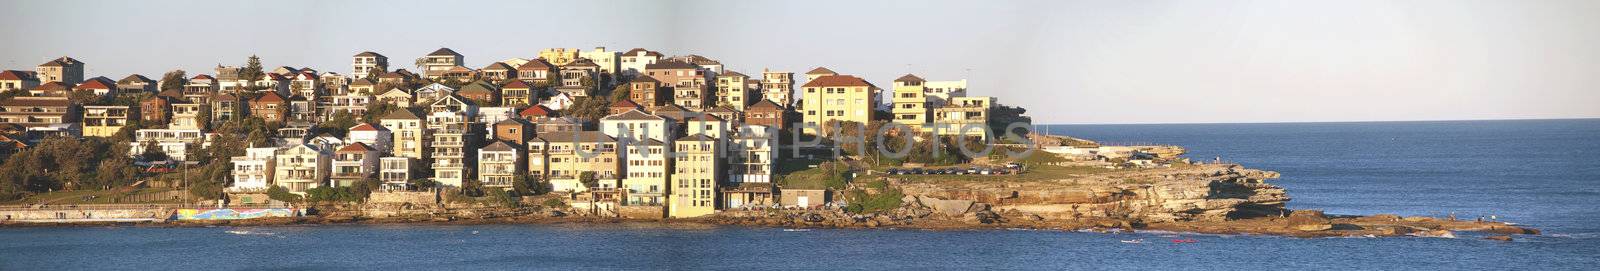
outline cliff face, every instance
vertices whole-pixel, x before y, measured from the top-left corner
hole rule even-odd
[[[1277,172],[1248,169],[1235,165],[1200,165],[1178,168],[1133,170],[1073,176],[1052,180],[1011,180],[997,176],[993,181],[896,182],[898,188],[919,204],[949,215],[959,215],[966,212],[955,212],[964,205],[975,205],[981,208],[965,207],[970,210],[985,209],[997,213],[1022,213],[1035,215],[1044,220],[1075,221],[1089,219],[1111,219],[1149,223],[1183,221],[1221,221],[1230,218],[1245,218],[1284,215],[1284,205],[1289,199],[1282,188],[1268,184],[1264,180],[1278,178]]]

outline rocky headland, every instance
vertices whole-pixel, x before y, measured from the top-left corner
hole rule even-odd
[[[523,224],[647,222],[686,225],[781,227],[786,228],[888,228],[942,230],[993,229],[1038,229],[1084,231],[1163,231],[1220,234],[1251,234],[1308,237],[1371,236],[1412,236],[1453,237],[1455,231],[1477,231],[1491,234],[1491,238],[1509,240],[1511,234],[1539,234],[1538,230],[1505,223],[1426,217],[1328,215],[1318,210],[1289,210],[1284,207],[1290,198],[1284,189],[1266,182],[1279,176],[1276,172],[1250,169],[1230,164],[1186,164],[1174,167],[1132,169],[1065,175],[1059,178],[1026,178],[1004,177],[969,179],[909,178],[891,175],[866,175],[870,179],[887,181],[887,186],[867,190],[895,190],[902,194],[899,207],[855,214],[839,209],[805,210],[727,210],[716,215],[691,219],[630,219],[584,215],[565,208],[551,208],[530,204],[515,208],[486,207],[413,209],[401,212],[382,206],[321,206],[311,215],[300,217],[204,221],[64,223],[7,223],[2,226],[90,226],[113,225],[155,226],[257,226],[311,224]]]

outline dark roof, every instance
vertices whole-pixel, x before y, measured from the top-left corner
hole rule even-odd
[[[719,106],[706,111],[706,112],[711,113],[739,113],[739,111],[735,109],[730,106],[725,105],[723,106]]]
[[[132,74],[116,82],[120,84],[135,83],[143,82],[146,83],[154,81],[149,78],[139,74]]]
[[[646,69],[698,69],[699,67],[689,63],[674,61],[658,61],[658,62],[646,65]]]
[[[850,87],[858,87],[863,86],[870,87],[874,87],[872,84],[858,77],[847,75],[826,75],[807,82],[803,87],[837,87],[841,86]]]
[[[547,132],[539,134],[537,138],[543,141],[552,143],[571,142],[575,140],[579,142],[614,142],[615,138],[607,135],[599,131],[557,131],[555,132]]]
[[[504,141],[496,141],[480,149],[482,151],[499,151],[503,152],[508,151],[519,151],[515,147],[509,144]]]
[[[659,57],[663,55],[659,53],[642,48],[635,48],[628,51],[623,54],[625,56],[637,56],[639,52],[643,52],[647,56],[654,56]]]
[[[775,103],[770,100],[762,99],[748,108],[752,109],[763,109],[778,110],[782,110],[783,108],[782,106]]]
[[[516,68],[518,70],[548,70],[553,66],[544,60],[540,58],[535,58],[521,65]]]
[[[749,76],[746,75],[741,73],[730,70],[724,70],[722,74],[718,75],[721,76],[742,77],[748,78]]]
[[[567,67],[600,67],[592,61],[586,58],[578,58],[564,66]]]
[[[655,110],[657,113],[664,112],[685,112],[689,111],[689,110],[681,106],[674,104],[669,104],[659,107]]]
[[[0,73],[0,80],[36,80],[33,73],[28,71],[6,70]]]
[[[678,141],[715,141],[715,138],[710,137],[703,134],[695,134],[691,135],[687,135],[676,140]]]
[[[387,120],[396,119],[413,120],[417,120],[422,119],[416,113],[409,109],[403,108],[399,110],[395,110],[384,116],[379,119]]]
[[[524,120],[517,118],[507,118],[493,124],[496,126],[505,124],[526,125],[531,124]]]
[[[484,81],[474,81],[460,87],[457,93],[470,93],[474,92],[493,93],[496,91],[495,86]]]
[[[814,74],[837,74],[837,73],[829,69],[822,67],[818,67],[805,73],[809,75]]]
[[[364,51],[353,56],[358,57],[385,57],[382,55],[374,52],[368,51]]]
[[[33,97],[23,96],[21,97],[14,97],[11,99],[0,103],[0,105],[15,106],[36,106],[59,107],[66,107],[72,104],[70,100],[63,97]]]
[[[685,60],[691,64],[702,65],[720,65],[720,62],[703,56],[691,54],[684,56],[676,57],[674,58]]]
[[[614,103],[609,107],[613,108],[626,107],[637,108],[641,107],[640,105],[635,102],[634,102],[629,99],[624,99]]]
[[[637,78],[632,79],[631,83],[632,82],[639,83],[647,82],[662,83],[659,80],[647,75],[641,74],[636,77]]]
[[[460,54],[448,48],[441,48],[429,54],[427,55],[429,56],[460,56]]]
[[[894,80],[894,82],[925,82],[925,80],[921,78],[911,74],[907,74]]]
[[[368,78],[361,78],[353,81],[350,85],[351,86],[359,86],[376,85],[376,83],[370,79]]]
[[[522,80],[509,80],[511,81],[503,85],[502,88],[511,89],[509,88],[526,89],[530,88],[532,87]]]
[[[64,66],[69,64],[78,63],[82,63],[77,60],[72,58],[63,56],[63,57],[49,61],[38,66]]]
[[[611,115],[601,118],[601,120],[665,120],[663,117],[647,114],[637,109],[633,109],[626,112]]]
[[[486,66],[481,70],[503,70],[508,71],[515,69],[509,65],[502,62],[495,62]]]

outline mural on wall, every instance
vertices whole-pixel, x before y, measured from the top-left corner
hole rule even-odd
[[[179,220],[229,220],[246,219],[270,217],[290,217],[294,214],[293,210],[286,208],[244,209],[178,209],[174,214],[174,219]]]

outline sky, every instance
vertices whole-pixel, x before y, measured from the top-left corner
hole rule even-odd
[[[118,79],[134,72],[153,77],[172,69],[209,74],[216,65],[242,65],[248,55],[260,55],[266,67],[295,66],[349,74],[352,54],[371,50],[391,57],[392,68],[410,68],[411,60],[445,46],[465,55],[468,67],[478,68],[506,58],[533,58],[540,49],[556,47],[621,51],[641,47],[672,55],[697,54],[717,59],[730,69],[753,75],[765,68],[802,73],[819,66],[864,78],[886,89],[893,79],[910,72],[928,80],[969,80],[969,96],[994,96],[1003,104],[1025,107],[1037,123],[1217,123],[1569,118],[1600,118],[1600,8],[1600,1],[1430,1],[1224,1],[448,1],[220,1],[62,1],[0,1],[0,69],[29,70],[51,58],[67,55],[87,63],[87,75]]]

